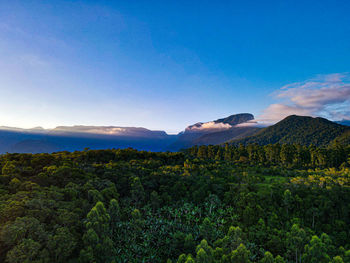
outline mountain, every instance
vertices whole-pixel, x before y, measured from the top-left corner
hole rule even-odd
[[[193,125],[188,126],[185,130],[184,134],[195,133],[206,133],[215,132],[232,128],[234,126],[243,123],[254,120],[254,116],[252,114],[248,113],[241,113],[239,114],[231,115],[228,117],[208,122],[200,122]]]
[[[258,143],[263,145],[273,143],[295,143],[307,145],[312,144],[319,146],[324,146],[336,140],[344,144],[350,144],[350,127],[326,120],[327,119],[292,115],[270,127],[264,128],[259,127],[252,114],[242,113],[207,122],[200,122],[189,126],[182,132],[177,135],[169,135],[163,131],[150,130],[145,128],[137,127],[102,126],[59,126],[53,129],[44,129],[40,127],[25,129],[0,126],[0,153],[34,153],[82,150],[86,148],[95,149],[126,148],[130,147],[138,150],[155,151],[176,151],[196,145],[215,145],[227,142],[238,144]]]
[[[350,130],[350,127],[344,126],[320,117],[315,118],[311,117],[291,115],[282,120],[274,125],[268,127],[261,130],[256,134],[248,137],[237,140],[232,140],[231,143],[235,144],[244,143],[242,144],[256,143],[263,145],[277,143],[287,143],[291,144],[295,143],[297,144],[323,146],[327,145],[339,136],[341,136],[346,132]]]
[[[140,127],[127,127],[105,126],[88,126],[78,125],[76,126],[59,126],[49,131],[50,134],[54,134],[56,135],[63,134],[67,135],[68,134],[73,135],[86,136],[88,137],[93,135],[97,135],[97,136],[101,135],[118,136],[129,137],[152,138],[163,138],[168,136],[165,131],[155,131]]]
[[[8,148],[5,152],[18,153],[50,153],[61,150],[59,149],[61,148],[57,145],[44,139],[28,139],[16,143]]]
[[[343,120],[339,121],[336,121],[336,123],[346,126],[350,126],[350,120]]]
[[[169,135],[163,131],[155,131],[140,127],[99,126],[85,126],[81,125],[71,126],[61,126],[51,129],[44,129],[41,127],[37,127],[30,129],[25,129],[2,126],[0,128],[0,153],[8,152],[12,153],[16,152],[21,153],[33,153],[82,150],[86,148],[95,149],[118,148],[126,148],[131,147],[139,150],[156,151],[177,150],[195,145],[219,144],[229,140],[236,139],[251,135],[257,132],[258,128],[249,126],[254,124],[254,115],[247,113],[233,115],[213,121],[205,122],[201,122],[188,126],[183,132],[176,135]],[[248,126],[239,127],[240,123]]]
[[[261,128],[255,127],[231,127],[233,128],[227,130],[215,132],[210,133],[201,135],[200,137],[193,140],[193,144],[196,145],[212,145],[221,144],[230,140],[237,139],[239,139],[256,134]]]
[[[213,121],[205,122],[201,122],[188,126],[185,131],[179,134],[176,142],[169,147],[170,150],[177,150],[197,145],[220,144],[225,142],[229,140],[241,138],[245,136],[251,135],[257,132],[260,129],[256,127],[250,127],[251,125],[255,125],[254,121],[254,116],[249,113],[243,113],[239,114],[231,115],[225,118],[220,119]],[[246,126],[239,127],[243,124],[248,124]]]
[[[140,150],[161,151],[165,151],[167,147],[175,141],[178,136],[165,134],[167,133],[163,131],[154,131],[143,128],[106,126],[61,126],[53,129],[46,130],[41,128],[25,129],[6,127],[0,127],[0,153],[12,152],[25,153],[35,153],[61,151],[69,151],[82,150],[86,148],[95,149],[118,148],[126,148],[131,147]]]

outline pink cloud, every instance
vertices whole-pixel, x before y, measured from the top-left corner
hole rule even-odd
[[[288,116],[293,114],[297,115],[308,116],[313,115],[311,111],[307,109],[302,108],[295,106],[290,106],[282,104],[271,104],[271,105],[267,107],[259,117],[259,122],[273,123],[278,121]]]
[[[302,82],[289,84],[283,87],[275,93],[275,97],[282,101],[278,103],[268,106],[258,118],[262,120],[273,123],[293,114],[299,115],[320,116],[329,117],[337,119],[348,119],[349,110],[344,110],[344,108],[350,109],[350,87],[349,78],[347,73],[337,73],[335,74],[324,75]]]

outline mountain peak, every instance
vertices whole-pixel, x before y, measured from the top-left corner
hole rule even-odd
[[[193,125],[188,126],[185,130],[185,133],[192,132],[206,132],[211,131],[226,130],[231,128],[239,124],[250,121],[254,119],[253,115],[249,113],[241,113],[239,114],[235,114],[224,118],[218,119],[214,121],[204,122],[199,122]]]
[[[350,128],[336,123],[320,117],[301,116],[295,115],[290,115],[279,122],[262,130],[256,134],[239,140],[231,141],[235,144],[244,143],[242,144],[257,143],[263,145],[276,143],[285,144],[295,144],[323,146],[327,145],[339,136],[350,129]]]
[[[245,122],[250,121],[254,119],[254,115],[249,113],[241,113],[237,114],[231,115],[225,118],[219,119],[213,122],[218,123],[226,123],[234,126],[235,125]]]

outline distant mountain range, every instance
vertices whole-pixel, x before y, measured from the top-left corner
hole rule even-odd
[[[45,130],[41,128],[29,129],[24,129],[5,127],[0,127],[0,153],[10,152],[26,153],[24,152],[36,153],[45,152],[82,150],[86,148],[94,149],[117,148],[125,148],[130,147],[141,150],[159,151],[163,151],[167,150],[167,146],[175,142],[177,135],[167,135],[165,131],[152,131],[144,128],[124,127],[116,127],[110,126],[106,127],[96,126],[76,126],[70,127],[62,126],[54,129]]]
[[[336,123],[347,126],[350,126],[350,120],[343,120],[339,121],[336,121]]]
[[[217,120],[206,122],[200,122],[189,126],[182,132],[176,135],[169,135],[163,131],[154,131],[143,128],[131,127],[101,126],[60,126],[53,129],[45,129],[38,127],[31,129],[25,129],[0,126],[0,153],[33,153],[82,150],[86,148],[94,149],[117,148],[124,148],[131,147],[139,150],[156,151],[175,151],[196,145],[222,144],[228,142],[234,144],[244,143],[242,144],[255,143],[261,144],[278,143],[296,143],[308,145],[312,144],[320,146],[327,145],[335,140],[345,144],[350,144],[350,121],[345,120],[337,122],[333,122],[326,119],[292,115],[274,125],[263,128],[254,120],[254,115],[247,113],[241,113]]]

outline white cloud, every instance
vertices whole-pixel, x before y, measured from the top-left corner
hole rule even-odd
[[[264,124],[259,122],[255,120],[251,120],[251,121],[244,122],[236,125],[233,127],[261,127],[265,126]]]
[[[187,128],[186,129],[186,130],[191,131],[198,131],[210,129],[215,129],[219,130],[228,129],[232,127],[230,124],[226,123],[215,123],[214,121],[210,121],[212,122],[200,123],[196,124]]]
[[[273,123],[293,114],[299,115],[320,116],[335,119],[349,119],[350,99],[350,88],[349,75],[346,73],[335,73],[337,74],[320,75],[315,78],[307,80],[303,82],[293,83],[283,87],[275,93],[275,97],[281,100],[281,102],[268,106],[258,118],[262,121]]]

